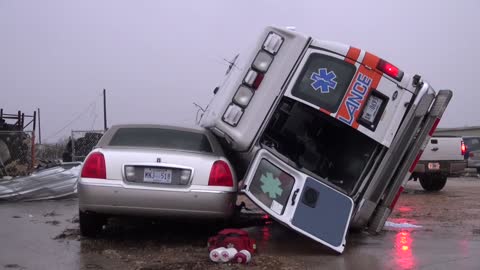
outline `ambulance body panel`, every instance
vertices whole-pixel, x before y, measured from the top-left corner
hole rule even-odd
[[[200,124],[212,130],[221,140],[230,153],[229,158],[240,176],[245,176],[242,189],[253,202],[279,222],[341,253],[344,249],[346,233],[350,227],[368,228],[371,233],[381,230],[395,203],[429,137],[435,129],[452,95],[451,91],[443,90],[438,93],[418,75],[411,76],[384,60],[364,50],[334,42],[321,41],[300,33],[267,26],[248,58],[232,63],[226,79],[202,117]]]

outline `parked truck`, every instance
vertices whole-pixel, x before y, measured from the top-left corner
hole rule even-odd
[[[465,136],[464,135],[463,140],[465,144],[465,158],[467,161],[467,168],[475,169],[477,172],[477,174],[480,174],[480,137],[476,136]]]
[[[249,198],[275,220],[341,253],[344,249],[346,233],[349,228],[366,228],[371,232],[379,232],[390,214],[427,142],[432,135],[452,95],[450,90],[436,91],[418,75],[409,75],[391,63],[367,51],[343,44],[318,40],[308,35],[276,27],[267,27],[247,55],[241,54],[232,61],[223,82],[214,90],[216,94],[202,116],[200,124],[209,129],[222,141],[237,172],[245,180],[242,189]]]
[[[432,137],[424,150],[419,162],[417,164],[412,175],[415,180],[419,179],[422,188],[427,191],[439,191],[445,186],[448,177],[460,176],[464,171],[466,167],[467,161],[465,160],[466,146],[463,141],[462,137]]]

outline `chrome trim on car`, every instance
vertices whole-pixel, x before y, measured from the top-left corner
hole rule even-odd
[[[211,190],[203,190],[197,189],[194,189],[190,190],[190,192],[205,193],[222,194],[230,193],[234,193],[237,191],[227,191]]]
[[[183,187],[174,185],[166,187],[149,186],[135,185],[131,185],[121,180],[115,180],[93,179],[88,179],[82,178],[79,184],[87,186],[93,186],[110,187],[121,188],[127,190],[141,190],[162,191],[171,192],[194,193],[194,192],[201,193],[209,193],[218,194],[233,193],[237,192],[236,187],[204,186],[210,189],[203,189],[202,190],[203,186],[195,185],[191,185],[187,187]],[[212,190],[212,188],[219,188],[216,190]],[[219,189],[229,189],[227,190],[217,190]]]
[[[185,166],[174,164],[167,163],[163,163],[145,162],[146,163],[140,162],[136,162],[138,163],[126,163],[122,164],[122,177],[123,181],[130,183],[132,183],[126,180],[125,170],[125,166],[132,166],[153,167],[162,167],[166,168],[183,169],[189,170],[191,171],[190,178],[187,184],[186,185],[182,185],[182,187],[186,187],[191,185],[195,173],[195,169],[192,167]]]

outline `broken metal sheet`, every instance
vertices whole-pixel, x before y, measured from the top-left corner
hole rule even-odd
[[[56,167],[47,169],[37,172],[25,177],[17,177],[10,180],[0,180],[0,200],[19,201],[45,200],[66,197],[77,193],[77,182],[79,175],[81,166],[78,165],[70,168],[67,167]]]

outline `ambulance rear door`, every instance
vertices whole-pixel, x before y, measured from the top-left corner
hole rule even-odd
[[[354,204],[351,198],[321,181],[315,179],[291,166],[277,157],[270,151],[262,149],[257,154],[249,169],[245,179],[244,191],[248,197],[262,209],[278,221],[300,233],[305,235],[341,253],[343,252],[345,245],[345,238]]]

